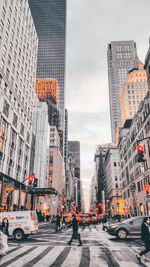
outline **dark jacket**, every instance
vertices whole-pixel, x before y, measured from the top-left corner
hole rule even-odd
[[[76,218],[74,218],[72,222],[73,232],[77,232],[78,230],[78,222]]]
[[[4,221],[3,221],[0,228],[1,228],[1,230],[5,235],[9,236],[8,227],[9,227],[9,223],[6,223],[5,225]]]
[[[103,217],[102,218],[102,223],[107,223],[107,217],[105,216]]]
[[[57,215],[56,224],[58,224],[59,226],[60,222],[60,217],[61,216]]]
[[[76,218],[73,218],[72,223],[67,227],[71,227],[72,225],[73,231],[74,232],[78,232],[78,222]]]
[[[148,242],[149,242],[150,233],[149,232],[149,227],[144,221],[141,226],[141,238],[145,243]]]

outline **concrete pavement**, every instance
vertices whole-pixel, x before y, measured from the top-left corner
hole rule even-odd
[[[40,226],[40,230],[38,234],[31,236],[24,240],[18,243],[17,241],[13,240],[9,240],[9,247],[10,249],[7,255],[2,257],[0,261],[0,266],[4,267],[8,266],[9,267],[36,266],[42,267],[47,266],[61,266],[66,267],[70,266],[77,267],[96,267],[100,266],[103,267],[107,266],[112,267],[135,267],[140,266],[136,259],[135,255],[143,249],[140,238],[127,238],[127,240],[123,241],[118,240],[114,237],[110,236],[107,232],[103,232],[101,225],[86,227],[84,230],[80,228],[79,232],[80,232],[83,245],[82,247],[78,247],[78,241],[76,240],[73,241],[71,246],[67,245],[72,233],[72,229],[69,228],[60,232],[56,233],[53,228],[49,223],[45,223]],[[142,258],[142,266],[150,267],[150,263],[146,257],[146,259]]]

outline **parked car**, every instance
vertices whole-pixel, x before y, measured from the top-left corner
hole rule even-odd
[[[0,225],[5,217],[8,218],[9,224],[9,229],[8,227],[9,235],[10,236],[15,236],[13,237],[17,240],[20,240],[30,235],[38,232],[38,222],[37,215],[35,211],[14,211],[10,212],[1,212],[0,215]]]
[[[129,235],[140,235],[141,233],[141,225],[145,217],[143,216],[136,216],[118,223],[112,224],[107,227],[108,234],[113,235],[120,239],[124,239]]]

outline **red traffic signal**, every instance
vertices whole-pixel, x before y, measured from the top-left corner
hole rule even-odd
[[[142,145],[138,145],[137,148],[138,153],[141,154],[144,152],[144,147]]]
[[[149,193],[150,187],[149,185],[145,185],[144,188],[144,189],[147,193],[148,191]]]
[[[29,184],[32,184],[34,177],[33,175],[29,175],[28,180]]]
[[[144,147],[143,146],[138,144],[137,147],[138,158],[138,162],[145,162],[144,155]]]

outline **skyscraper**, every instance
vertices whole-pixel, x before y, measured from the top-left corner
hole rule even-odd
[[[135,68],[129,71],[128,75],[127,76],[127,80],[125,84],[123,85],[121,93],[121,101],[122,113],[122,117],[123,125],[127,119],[132,119],[137,112],[139,107],[140,102],[144,99],[146,95],[148,90],[147,77],[146,72],[144,69],[144,64],[141,62],[140,61],[137,69]]]
[[[43,79],[50,78],[57,79],[58,83],[59,91],[59,103],[58,107],[60,116],[60,126],[63,131],[64,126],[65,96],[65,86],[64,82],[65,74],[65,48],[66,26],[66,0],[29,0],[29,4],[38,36],[39,41],[38,46],[37,72],[37,78]]]
[[[0,1],[0,171],[19,181],[23,181],[29,174],[29,168],[31,147],[32,125],[32,113],[35,97],[35,89],[34,91],[36,73],[37,51],[38,41],[36,32],[31,14],[28,3],[27,1],[16,1]]]
[[[81,207],[81,198],[80,181],[80,142],[78,141],[68,141],[68,153],[70,153],[74,158],[74,172],[76,180],[76,186],[75,191],[76,191],[77,190],[77,193],[74,194],[78,196],[74,198],[76,198],[76,203],[78,206],[79,211]]]
[[[134,67],[138,67],[138,64],[139,60],[137,54],[136,43],[133,41],[115,41],[108,44],[107,56],[108,66],[108,72],[109,94],[110,110],[111,126],[112,140],[115,144],[116,140],[116,132],[118,127],[122,125],[122,117],[121,110],[120,95],[122,88],[123,85],[126,81],[127,74],[127,70],[133,69]]]

